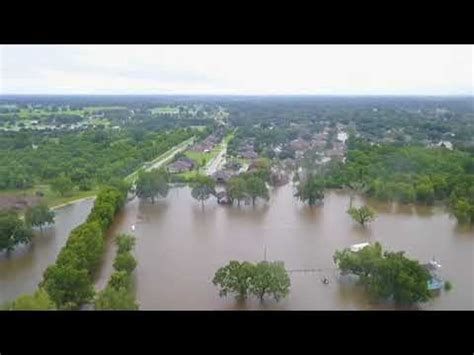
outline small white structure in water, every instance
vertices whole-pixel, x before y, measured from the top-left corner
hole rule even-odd
[[[350,250],[353,252],[357,252],[370,245],[370,243],[358,243],[360,244],[355,244],[350,247]]]
[[[135,226],[134,223],[131,227],[132,231],[135,231]]]

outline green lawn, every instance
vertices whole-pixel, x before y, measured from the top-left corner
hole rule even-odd
[[[166,107],[157,107],[153,108],[150,110],[152,114],[177,114],[179,113],[179,109],[176,107],[164,106]]]
[[[124,106],[91,106],[89,107],[84,107],[83,111],[84,110],[86,112],[95,112],[100,111],[115,110],[126,109],[126,107]]]

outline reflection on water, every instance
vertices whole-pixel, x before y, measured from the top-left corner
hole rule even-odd
[[[92,208],[93,203],[93,199],[88,199],[64,207],[55,211],[55,225],[45,228],[42,233],[39,231],[35,231],[35,236],[31,244],[18,247],[9,255],[5,252],[0,252],[0,304],[13,299],[23,293],[31,293],[35,291],[39,282],[40,282],[44,271],[49,265],[54,263],[59,252],[66,242],[71,230],[84,221]]]

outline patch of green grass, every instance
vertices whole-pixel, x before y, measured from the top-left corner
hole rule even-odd
[[[83,111],[84,110],[86,112],[95,112],[100,111],[115,110],[126,109],[126,107],[124,106],[91,106],[89,107],[84,107]]]
[[[165,106],[163,107],[157,107],[153,108],[150,110],[152,114],[177,114],[179,113],[179,109],[176,107]]]
[[[193,125],[189,126],[191,129],[195,129],[201,131],[202,131],[207,128],[205,127],[207,126],[199,125]]]

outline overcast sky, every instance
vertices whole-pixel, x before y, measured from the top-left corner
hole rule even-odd
[[[107,45],[85,46],[0,46],[0,94],[248,94],[312,94],[335,95],[473,95],[473,46],[312,46],[267,46],[263,45],[239,46],[182,46],[175,45],[157,46],[115,46]]]

